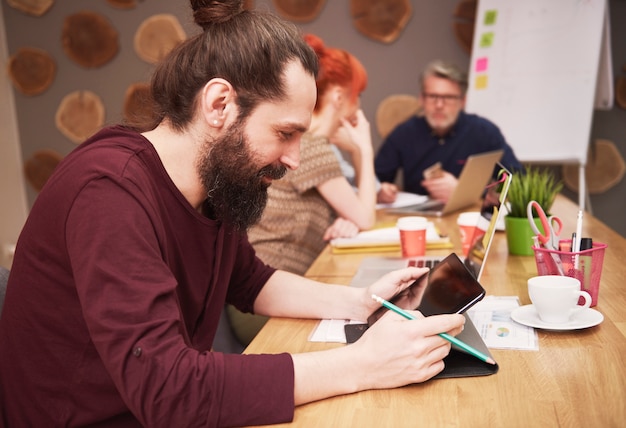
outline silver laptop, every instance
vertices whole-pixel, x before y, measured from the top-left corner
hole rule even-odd
[[[501,185],[498,197],[498,205],[484,210],[482,214],[483,220],[489,223],[485,233],[473,246],[470,250],[467,257],[463,259],[465,264],[479,282],[480,280],[498,225],[506,214],[505,203],[511,181],[514,176],[500,164],[502,173],[500,181]],[[420,257],[405,258],[391,257],[367,257],[363,259],[355,275],[350,282],[350,286],[357,287],[366,287],[388,272],[409,266],[426,267],[432,268],[447,256],[441,255],[428,255]]]
[[[430,199],[419,204],[398,208],[392,208],[387,211],[391,213],[408,214],[417,214],[427,216],[443,216],[475,204],[480,198],[483,193],[485,186],[489,181],[492,176],[495,166],[499,161],[503,154],[503,150],[498,150],[469,156],[458,180],[458,184],[446,204],[438,200]]]

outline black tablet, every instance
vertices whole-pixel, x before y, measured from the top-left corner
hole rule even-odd
[[[389,300],[402,309],[413,310],[417,309],[425,316],[441,314],[463,313],[485,296],[485,290],[455,253],[452,253],[404,290]],[[381,307],[368,318],[368,324],[345,324],[345,330],[347,342],[352,343],[358,339],[366,329],[379,319],[388,309]],[[423,292],[419,285],[426,279],[427,284]]]

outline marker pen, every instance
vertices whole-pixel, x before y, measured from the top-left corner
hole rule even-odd
[[[592,256],[593,255],[589,254],[579,256],[579,268],[582,272],[583,283],[581,284],[583,289],[591,294],[591,285],[592,263]],[[581,238],[580,243],[580,251],[588,250],[592,248],[593,246],[592,238]]]

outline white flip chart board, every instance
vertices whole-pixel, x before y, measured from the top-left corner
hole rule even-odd
[[[594,108],[610,108],[613,100],[609,37],[602,37],[608,30],[608,7],[605,0],[479,0],[469,73],[466,111],[484,116],[498,125],[519,159],[524,162],[571,163],[586,164]]]

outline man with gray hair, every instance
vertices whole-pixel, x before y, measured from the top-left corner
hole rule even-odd
[[[421,111],[396,127],[384,141],[375,159],[375,173],[381,182],[395,182],[398,170],[403,169],[403,189],[408,192],[428,195],[435,199],[447,201],[456,185],[466,159],[471,155],[501,149],[505,150],[500,162],[510,170],[518,170],[522,167],[511,148],[506,142],[498,127],[486,119],[463,111],[468,83],[466,74],[454,65],[438,60],[431,63],[425,68],[420,77],[421,89],[420,97]],[[439,167],[436,173],[429,173],[433,164]]]

